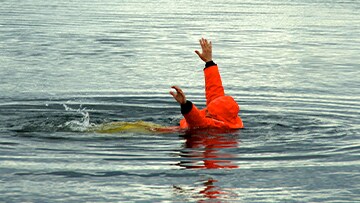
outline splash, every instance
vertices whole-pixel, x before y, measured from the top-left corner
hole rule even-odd
[[[129,132],[142,133],[165,133],[178,132],[180,128],[177,126],[163,126],[150,122],[141,121],[127,122],[115,122],[96,124],[90,122],[90,117],[89,113],[86,109],[81,107],[81,104],[79,109],[74,109],[70,107],[65,104],[63,104],[66,111],[73,112],[80,114],[83,117],[79,120],[74,120],[68,121],[57,127],[64,129],[71,130],[69,131],[85,132],[108,133],[125,133]]]
[[[78,113],[82,115],[82,118],[79,120],[74,120],[68,121],[65,123],[59,126],[61,128],[68,128],[73,131],[87,131],[87,130],[95,125],[94,123],[90,123],[90,116],[86,109],[86,106],[84,109],[80,104],[80,108],[78,109],[73,109],[69,107],[65,104],[63,104],[64,107],[66,111],[74,112]]]

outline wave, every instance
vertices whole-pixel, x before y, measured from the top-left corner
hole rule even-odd
[[[182,116],[176,103],[167,95],[160,94],[159,92],[152,94],[148,92],[133,93],[129,92],[123,94],[114,92],[80,94],[76,97],[71,94],[56,98],[47,98],[13,99],[0,104],[0,130],[4,131],[27,132],[105,132],[152,132],[155,128],[167,126],[177,126]],[[256,132],[267,135],[273,135],[279,133],[289,134],[294,133],[319,134],[323,133],[327,135],[333,131],[337,136],[340,130],[342,134],[352,134],[356,129],[354,122],[359,111],[360,107],[354,98],[341,98],[334,96],[318,96],[310,94],[292,97],[288,94],[277,94],[260,92],[256,93],[236,93],[232,94],[241,106],[240,116],[244,119],[245,127],[243,131]],[[205,105],[204,96],[197,92],[190,92],[189,96],[200,109]]]

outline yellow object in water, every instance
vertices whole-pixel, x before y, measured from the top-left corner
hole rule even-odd
[[[114,122],[102,124],[95,127],[90,130],[90,131],[94,131],[98,133],[108,133],[127,132],[133,132],[146,133],[157,132],[157,129],[165,128],[162,126],[154,123],[141,121],[137,121],[135,122]]]

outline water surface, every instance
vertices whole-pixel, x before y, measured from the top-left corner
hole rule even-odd
[[[45,1],[41,0],[8,1],[1,1],[0,18],[0,200],[6,202],[353,202],[360,201],[359,168],[360,96],[360,22],[358,1],[312,1],[302,0],[234,1],[221,2],[209,0],[200,2],[163,0],[154,2],[146,1]],[[219,65],[226,93],[232,95],[241,106],[241,113],[246,129],[221,134],[210,131],[162,133],[135,131],[112,133],[100,133],[87,130],[94,126],[111,122],[130,122],[143,121],[165,126],[176,126],[181,118],[179,107],[168,93],[171,85],[181,85],[189,99],[200,107],[205,105],[202,64],[193,51],[199,48],[197,40],[203,36],[213,40],[215,62]]]

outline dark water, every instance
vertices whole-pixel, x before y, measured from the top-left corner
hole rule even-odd
[[[355,202],[360,201],[360,76],[360,3],[354,0],[282,1],[278,0],[258,1],[185,1],[177,2],[168,0],[154,1],[50,1],[34,0],[14,1],[2,0],[0,9],[0,202]],[[227,94],[234,96],[241,106],[241,114],[246,128],[240,131],[222,134],[211,132],[154,133],[139,130],[114,133],[98,133],[87,129],[104,123],[145,121],[165,126],[176,126],[181,118],[178,106],[168,94],[170,85],[181,85],[189,98],[200,107],[204,107],[202,63],[193,52],[198,46],[197,41],[202,35],[213,40],[215,62],[219,64]]]

